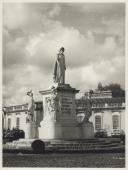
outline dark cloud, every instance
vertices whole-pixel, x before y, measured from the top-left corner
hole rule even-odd
[[[73,3],[63,4],[62,2],[61,6],[61,10],[60,15],[57,16],[57,19],[61,21],[63,17],[63,23],[65,26],[69,26],[71,25],[82,32],[83,34],[87,32],[85,31],[91,30],[89,31],[98,30],[102,31],[101,28],[105,28],[106,26],[102,21],[104,20],[102,19],[109,20],[114,20],[118,21],[123,18],[125,22],[125,3],[85,3]],[[69,13],[72,19],[70,21],[69,17]]]
[[[55,59],[60,47],[64,46],[66,50],[65,52],[67,69],[66,72],[66,82],[81,90],[83,89],[87,90],[90,88],[96,88],[98,81],[106,83],[113,81],[119,83],[124,87],[124,63],[125,21],[125,13],[124,4],[118,3],[100,4],[90,3],[77,3],[75,4],[67,3],[4,3],[3,24],[3,99],[8,103],[24,102],[24,98],[25,92],[29,89],[33,89],[36,93],[40,89],[48,88],[52,83],[52,76]]]

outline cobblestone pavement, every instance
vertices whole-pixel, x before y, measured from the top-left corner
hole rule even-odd
[[[125,154],[123,153],[102,153],[94,154],[90,153],[82,154],[21,154],[10,154],[4,153],[3,156],[3,167],[114,167],[112,168],[121,167],[125,167]]]

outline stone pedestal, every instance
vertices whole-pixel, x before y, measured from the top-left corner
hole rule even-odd
[[[91,123],[84,123],[81,125],[78,124],[76,116],[75,94],[79,92],[80,91],[73,88],[69,86],[71,85],[67,84],[57,84],[50,89],[39,92],[42,94],[43,102],[43,119],[41,123],[41,127],[39,127],[39,138],[42,139],[83,139],[92,138],[94,137],[94,133],[93,126]]]
[[[41,124],[41,128],[39,128],[39,138],[44,139],[61,139],[62,137],[62,133],[61,124],[58,123],[53,121],[42,121]]]
[[[82,139],[93,139],[94,137],[94,128],[93,123],[89,122],[85,122],[79,125],[79,138]]]
[[[39,138],[46,139],[59,139],[76,138],[76,133],[74,133],[76,128],[77,123],[76,118],[75,98],[75,94],[80,91],[73,88],[69,86],[71,85],[67,84],[57,84],[50,89],[48,90],[40,91],[41,95],[42,93],[43,101],[43,109],[44,114],[43,117],[43,121],[41,122],[41,126],[39,129]]]
[[[29,122],[26,124],[25,135],[25,139],[34,139],[39,137],[38,127],[37,126],[35,122]]]

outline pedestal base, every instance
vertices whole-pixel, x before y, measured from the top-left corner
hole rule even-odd
[[[59,139],[63,140],[78,139],[93,139],[94,137],[94,128],[92,123],[91,122],[87,122],[83,124],[79,125],[77,123],[67,124],[60,124],[56,122],[45,122],[45,121],[41,123],[41,127],[39,129],[39,138],[42,139],[48,140],[53,139]]]
[[[76,115],[76,111],[75,94],[79,92],[80,91],[73,88],[68,84],[57,84],[57,86],[53,87],[50,89],[42,91],[40,91],[43,97],[43,119],[41,123],[41,127],[39,129],[39,138],[42,139],[65,139],[87,139],[94,138],[94,131],[92,123],[86,122],[83,124],[79,125],[77,121]]]
[[[62,132],[61,125],[58,123],[54,122],[50,121],[52,122],[43,121],[42,123],[41,121],[41,127],[39,127],[39,138],[42,139],[61,139],[62,137]]]
[[[38,127],[37,126],[35,122],[28,122],[26,125],[25,135],[25,139],[34,139],[39,137]]]
[[[94,137],[94,128],[92,123],[90,122],[88,122],[80,125],[76,123],[72,124],[62,125],[61,130],[62,128],[62,139],[93,139]]]
[[[80,132],[79,130],[80,137],[79,135],[80,139],[93,139],[94,137],[94,128],[93,123],[89,122],[86,122],[82,124],[83,125],[79,127]]]

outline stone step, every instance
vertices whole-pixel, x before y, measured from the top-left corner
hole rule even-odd
[[[125,147],[123,146],[116,146],[114,147],[100,148],[91,148],[77,147],[72,148],[64,147],[60,147],[52,148],[54,147],[49,148],[51,147],[47,148],[46,147],[46,151],[83,151],[81,152],[87,151],[91,151],[95,152],[96,151],[101,151],[99,150],[104,151],[110,150],[108,151],[115,150],[122,150],[120,149],[125,150]]]
[[[121,146],[118,144],[111,144],[107,145],[51,145],[44,147],[47,148],[51,149],[49,148],[54,149],[56,150],[57,148],[57,150],[60,149],[67,149],[71,150],[74,149],[72,150],[76,149],[74,148],[82,150],[86,149],[90,149],[94,148],[92,149],[99,148],[107,148]]]
[[[82,140],[82,144],[81,141],[79,144],[78,140],[70,141],[54,140],[51,141],[53,142],[49,141],[44,141],[45,143],[45,149],[48,150],[80,150],[97,149],[104,149],[114,147],[120,147],[120,143],[116,142],[106,141],[101,140],[99,143],[99,140],[96,140],[94,143],[94,140],[88,140],[91,142],[86,142],[86,140]],[[3,144],[3,149],[32,149],[31,146],[31,145],[34,140],[32,139],[33,140],[29,140],[21,139],[23,140],[12,141],[14,142],[9,142],[5,144]]]
[[[115,145],[113,146],[118,145],[119,145],[119,143],[115,143],[114,141],[114,143],[110,142],[104,142],[100,143],[99,142],[95,143],[65,143],[51,144],[48,145],[52,145],[53,147],[58,146],[68,146],[72,147],[73,146],[103,146],[101,145],[105,146],[108,146]]]
[[[104,140],[92,139],[88,140],[90,139],[85,139],[87,140],[84,139],[82,140],[51,140],[50,143],[53,144],[59,144],[63,143],[61,144],[66,143],[72,143],[70,144],[75,143],[82,143],[80,144],[85,143],[95,143],[100,142],[98,143],[103,142],[104,142]]]
[[[117,145],[120,143],[116,143],[114,142],[115,143],[109,142],[102,142],[98,143],[100,142],[94,143],[74,143],[76,142],[72,143],[67,143],[69,142],[65,143],[47,143],[46,141],[45,146],[47,146],[52,145],[53,147],[56,146],[94,146],[101,145],[99,146],[103,145],[106,146],[111,145],[115,144],[113,145]],[[7,145],[8,146],[9,145],[10,146],[23,145],[23,146],[30,145],[32,144],[33,140],[29,141],[24,141],[26,140],[22,141],[17,141],[9,142],[5,144],[2,145]]]

